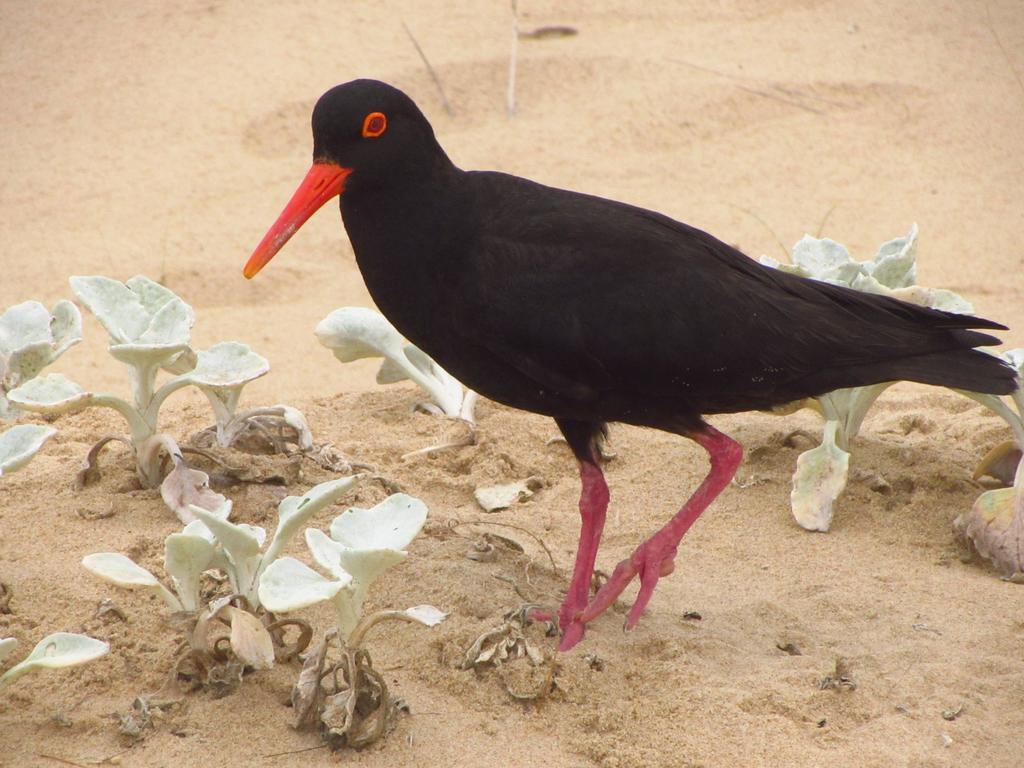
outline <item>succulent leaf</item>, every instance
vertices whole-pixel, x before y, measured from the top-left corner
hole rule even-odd
[[[27,673],[40,669],[53,669],[81,665],[101,657],[109,651],[109,644],[83,635],[61,632],[57,632],[42,639],[24,660],[10,669],[0,677],[0,686],[7,684]]]
[[[791,493],[791,506],[794,517],[801,526],[808,530],[828,531],[833,517],[832,505],[845,487],[847,478],[849,454],[836,445],[837,421],[828,421],[825,427],[822,444],[816,448],[805,452],[798,457],[796,471],[793,476],[793,489]]]
[[[14,472],[26,465],[50,438],[56,434],[57,430],[49,426],[34,424],[20,424],[12,427],[0,434],[0,477]]]
[[[351,575],[343,574],[333,579],[328,579],[294,558],[283,557],[277,559],[266,568],[260,577],[259,594],[261,604],[268,610],[276,613],[297,610],[325,600],[332,600],[337,593],[351,582]]]
[[[381,549],[404,550],[421,530],[427,518],[427,507],[422,501],[406,494],[394,494],[370,509],[350,508],[334,519],[330,527],[330,537],[349,549]]]

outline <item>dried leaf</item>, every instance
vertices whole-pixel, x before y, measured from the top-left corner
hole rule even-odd
[[[295,729],[300,730],[311,730],[317,726],[317,713],[322,695],[321,683],[328,645],[326,636],[306,655],[302,669],[292,690],[291,701],[295,715]]]
[[[227,502],[227,498],[209,488],[209,476],[204,472],[189,468],[180,454],[172,454],[174,467],[161,484],[160,488],[162,498],[167,505],[178,517],[181,522],[187,524],[197,519],[194,513],[188,508],[192,505],[215,513]]]
[[[474,495],[477,502],[485,512],[491,513],[508,508],[515,504],[526,500],[532,497],[534,492],[541,484],[538,478],[531,477],[525,480],[512,483],[486,487],[475,488]]]
[[[335,694],[326,696],[320,718],[329,735],[339,737],[346,736],[353,723],[356,698],[352,689],[347,689]]]
[[[987,491],[981,494],[970,511],[957,517],[953,524],[954,534],[973,547],[982,556],[990,560],[1005,578],[1012,578],[1024,571],[1024,491],[1011,487]]]
[[[212,666],[207,673],[204,683],[206,688],[214,698],[220,698],[231,694],[240,686],[244,672],[244,664],[236,659],[232,659],[225,663]]]
[[[1022,451],[1014,441],[1006,441],[993,447],[980,461],[974,471],[972,479],[977,480],[986,476],[992,477],[1000,482],[1005,486],[1013,485],[1015,475],[1022,456]]]
[[[339,688],[326,696],[321,717],[325,740],[333,747],[349,746],[355,748],[365,747],[381,738],[393,723],[398,704],[389,695],[384,678],[374,670],[369,656],[365,651],[346,649],[343,653],[341,661],[330,670],[330,678],[340,682]]]
[[[528,641],[524,640],[524,645],[526,656],[534,666],[540,666],[544,661],[544,655],[542,651]]]
[[[84,460],[80,471],[76,474],[74,484],[75,490],[80,490],[100,479],[101,475],[98,462],[99,454],[106,445],[113,441],[118,441],[124,444],[131,450],[132,446],[130,439],[115,435],[109,435],[102,438],[91,447]]]
[[[532,665],[541,665],[544,661],[544,654],[529,642],[524,633],[524,628],[526,621],[524,617],[525,611],[516,611],[506,616],[503,624],[480,635],[466,652],[460,667],[466,669],[487,665],[498,667],[507,661],[524,657],[528,658]]]
[[[548,26],[542,26],[529,30],[521,30],[517,33],[520,39],[525,39],[542,40],[546,39],[570,37],[578,34],[578,30],[574,27],[566,25],[552,25]]]
[[[411,607],[405,611],[407,615],[422,624],[428,627],[434,627],[446,618],[448,614],[429,604],[422,604]]]
[[[273,667],[274,659],[274,650],[272,637],[265,627],[257,617],[241,609],[233,608],[231,612],[231,627],[230,642],[235,655],[247,665],[257,669],[269,669]]]

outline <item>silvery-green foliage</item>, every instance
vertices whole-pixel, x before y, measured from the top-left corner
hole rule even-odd
[[[230,625],[229,643],[236,659],[257,670],[272,667],[274,659],[273,638],[257,616],[232,604],[234,596],[221,597],[204,604],[200,590],[201,575],[210,568],[230,571],[230,565],[215,545],[216,540],[204,523],[194,520],[180,532],[169,535],[165,541],[164,571],[174,590],[170,589],[149,571],[121,553],[94,553],[83,558],[82,564],[87,570],[105,581],[125,589],[140,589],[160,598],[177,617],[176,626],[185,632],[188,652],[201,656],[203,665],[216,662],[221,655],[215,653],[216,641],[211,634],[211,627],[221,621]],[[226,514],[231,510],[227,508],[221,511]]]
[[[1024,579],[1024,461],[1018,460],[1011,487],[994,489],[983,492],[968,512],[958,516],[953,523],[954,532],[973,547],[978,553],[990,560],[1005,578]],[[962,391],[962,393],[980,403],[1001,417],[1009,425],[1019,455],[1024,452],[1024,394],[1019,383],[1024,377],[1024,348],[1016,348],[1001,355],[1018,372],[1018,388],[1007,398],[986,394]]]
[[[55,435],[57,430],[49,426],[34,424],[23,424],[14,426],[0,433],[0,477],[18,470],[27,464],[50,438]]]
[[[228,448],[253,423],[263,419],[277,420],[291,427],[296,432],[299,450],[312,450],[312,436],[304,417],[298,410],[285,405],[264,407],[237,413],[237,407],[244,385],[267,374],[270,369],[268,361],[243,343],[230,341],[220,343],[197,353],[195,367],[178,378],[178,385],[192,384],[201,390],[207,398],[215,415],[216,442],[223,448]]]
[[[312,448],[312,437],[301,413],[284,405],[235,413],[243,385],[268,372],[269,363],[243,343],[224,342],[197,353],[190,347],[190,333],[196,317],[191,307],[169,289],[140,275],[123,282],[101,276],[75,276],[69,280],[76,297],[91,311],[110,335],[110,355],[127,366],[132,394],[130,398],[87,390],[61,373],[28,379],[7,394],[11,403],[24,410],[53,415],[72,412],[94,406],[111,408],[121,414],[128,424],[138,477],[145,488],[162,487],[162,496],[183,522],[190,522],[189,501],[213,508],[224,499],[206,488],[206,474],[187,468],[175,439],[159,430],[159,410],[170,395],[185,386],[197,386],[207,397],[215,413],[217,441],[225,448],[250,425],[250,421],[269,420],[294,428],[301,450]],[[71,329],[59,336],[54,332],[55,355],[80,337],[80,317],[72,304],[64,302],[71,310],[55,307],[54,318],[68,318],[58,327]],[[41,322],[40,308],[23,310],[11,317],[34,316],[36,325]],[[173,375],[157,388],[157,376],[162,369]],[[87,466],[91,468],[104,440],[89,454]],[[175,470],[164,476],[165,457],[170,458]]]
[[[850,454],[836,444],[838,421],[828,421],[825,426],[821,445],[803,453],[797,458],[797,467],[793,477],[793,488],[791,494],[791,506],[794,517],[801,526],[809,530],[828,531],[832,518],[832,504],[846,485]]]
[[[13,666],[0,676],[0,688],[31,672],[46,669],[57,669],[85,664],[101,657],[109,652],[109,645],[105,642],[83,635],[63,632],[57,632],[42,639],[24,660]],[[18,643],[14,638],[0,639],[0,662],[13,651]]]
[[[170,588],[148,570],[121,553],[94,553],[83,558],[82,565],[94,575],[121,588],[142,590],[160,598],[173,613],[185,613],[188,617],[179,617],[178,626],[185,629],[189,648],[208,661],[215,661],[216,639],[210,629],[222,622],[230,624],[229,642],[236,658],[251,668],[264,669],[273,665],[275,656],[273,639],[261,618],[263,612],[257,589],[259,577],[277,558],[287,543],[310,518],[352,488],[360,476],[354,476],[319,484],[302,496],[289,496],[280,503],[278,527],[265,551],[266,531],[256,526],[229,522],[231,504],[227,501],[214,511],[193,507],[197,519],[165,539],[163,570]],[[202,574],[208,570],[219,570],[228,577],[234,593],[205,602],[200,589]]]
[[[781,263],[767,256],[761,256],[761,263],[790,273],[848,287],[855,287],[858,280],[862,283],[868,278],[891,290],[908,287],[916,283],[916,259],[918,228],[915,222],[906,236],[894,239],[882,244],[873,259],[862,261],[854,260],[844,245],[827,238],[815,238],[807,234],[793,246],[790,264]]]
[[[91,573],[108,582],[125,589],[140,589],[159,597],[171,611],[195,612],[201,607],[199,585],[201,574],[209,568],[222,568],[226,565],[215,548],[215,540],[206,526],[197,520],[185,526],[182,531],[170,534],[165,540],[164,571],[174,589],[168,589],[156,576],[121,553],[96,553],[85,556],[82,561],[82,566]],[[222,513],[230,512],[228,507]]]
[[[329,536],[319,529],[306,529],[305,538],[313,559],[330,576],[324,576],[294,558],[282,557],[265,569],[260,580],[259,591],[262,604],[274,612],[293,611],[327,599],[333,604],[340,636],[347,639],[356,628],[370,586],[382,573],[407,558],[407,547],[424,526],[428,511],[422,501],[405,494],[394,494],[371,509],[349,508],[331,523]],[[424,624],[422,617],[409,615]]]
[[[180,375],[155,390],[156,377],[161,367],[180,373],[195,366],[195,355],[189,346],[191,328],[195,320],[193,309],[168,289],[142,276],[137,276],[124,283],[103,276],[77,276],[69,279],[72,289],[78,299],[90,310],[110,334],[110,355],[127,366],[132,390],[131,400],[110,394],[90,392],[62,374],[53,374],[29,380],[8,393],[9,400],[19,408],[45,414],[61,414],[95,406],[110,408],[119,412],[128,422],[139,478],[145,487],[156,487],[161,481],[162,448],[172,456],[181,453],[172,439],[158,432],[158,412],[166,397],[189,382]]]
[[[259,586],[260,577],[280,556],[285,546],[311,517],[343,496],[362,479],[360,474],[318,484],[301,496],[288,496],[278,504],[278,525],[265,550],[266,532],[262,527],[228,521],[230,502],[226,502],[221,509],[213,512],[197,507],[191,508],[196,517],[206,528],[220,558],[220,567],[227,573],[235,593],[244,596],[255,610],[261,605]]]
[[[425,390],[444,414],[474,423],[473,409],[476,397],[475,393],[465,390],[460,382],[414,345],[405,341],[394,327],[379,313],[371,309],[356,307],[344,307],[332,312],[318,324],[315,333],[321,344],[332,350],[336,358],[343,363],[365,358],[384,357],[377,375],[377,383],[382,384],[411,380]]]
[[[74,304],[68,301],[59,301],[50,312],[38,301],[27,301],[10,308],[0,316],[0,419],[14,419],[18,414],[18,410],[7,402],[6,393],[34,377],[64,353],[68,349],[82,340],[82,324],[80,312]]]
[[[789,265],[765,256],[760,263],[794,274],[866,292],[890,296],[922,306],[965,314],[973,313],[972,305],[952,291],[916,286],[917,225],[913,224],[907,235],[882,243],[872,260],[856,261],[844,246],[828,238],[820,239],[807,235],[794,245]],[[892,383],[887,383],[837,390],[815,398],[817,407],[826,421],[822,446],[799,457],[793,480],[791,503],[794,517],[801,526],[810,530],[828,531],[832,518],[832,505],[845,488],[851,441],[857,436],[863,420],[872,404]]]

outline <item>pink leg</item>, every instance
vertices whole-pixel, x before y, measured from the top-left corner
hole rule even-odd
[[[580,471],[582,487],[579,505],[581,517],[581,530],[573,573],[566,597],[559,611],[559,624],[563,633],[559,650],[568,650],[582,639],[585,625],[574,618],[588,606],[590,587],[598,548],[604,525],[610,496],[602,471],[596,463],[580,461]]]
[[[625,629],[632,629],[649,601],[659,578],[670,574],[674,568],[674,560],[680,540],[704,510],[731,481],[742,459],[742,447],[729,437],[709,426],[705,426],[702,430],[688,435],[708,451],[711,465],[709,473],[696,491],[671,521],[637,548],[630,557],[618,564],[610,578],[583,612],[577,615],[573,625],[588,623],[608,608],[636,575],[640,575],[640,589],[626,620]],[[563,639],[563,650],[567,642]]]

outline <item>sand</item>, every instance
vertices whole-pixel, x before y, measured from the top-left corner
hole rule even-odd
[[[386,741],[360,753],[316,751],[317,736],[293,731],[287,701],[296,666],[253,674],[228,698],[191,693],[133,743],[118,733],[118,715],[165,682],[177,641],[155,601],[106,586],[78,566],[87,552],[123,551],[158,571],[164,539],[177,525],[154,491],[138,491],[124,450],[111,449],[102,482],[76,494],[70,483],[90,442],[122,426],[107,413],[88,412],[56,422],[61,431],[32,465],[0,485],[0,578],[14,593],[0,632],[23,642],[15,658],[52,630],[85,631],[112,643],[111,654],[93,665],[21,681],[0,700],[0,765],[91,765],[111,756],[125,766],[327,765],[337,762],[370,766],[1012,766],[1024,748],[1024,588],[1000,580],[984,563],[960,561],[949,525],[981,493],[970,472],[983,451],[1009,436],[999,420],[952,393],[908,384],[891,389],[870,414],[854,451],[852,477],[829,534],[809,534],[789,513],[790,478],[799,450],[782,441],[794,429],[818,430],[813,413],[781,418],[750,414],[712,419],[748,449],[739,477],[685,538],[673,577],[663,580],[636,632],[621,632],[622,605],[595,622],[578,648],[555,658],[555,690],[537,702],[510,696],[536,683],[523,659],[499,671],[456,668],[469,644],[527,598],[554,606],[567,581],[578,527],[576,468],[551,421],[481,400],[477,446],[403,461],[401,455],[439,440],[451,427],[411,408],[421,397],[411,386],[377,387],[372,362],[341,366],[312,337],[314,324],[336,306],[370,304],[336,213],[323,210],[255,281],[243,281],[240,267],[308,167],[310,106],[326,87],[362,75],[388,80],[416,98],[457,165],[502,170],[651,207],[708,230],[750,254],[777,256],[806,232],[833,236],[862,258],[919,222],[919,282],[961,292],[984,315],[1011,325],[1007,345],[1024,346],[1020,181],[1024,174],[1024,14],[1018,2],[913,3],[740,0],[729,2],[519,2],[522,28],[572,24],[578,35],[520,42],[515,117],[504,110],[512,18],[505,2],[205,2],[7,3],[0,7],[0,156],[0,305],[66,298],[71,274],[148,275],[180,293],[198,312],[194,343],[242,340],[270,359],[273,372],[246,390],[246,404],[288,403],[304,410],[316,435],[428,502],[432,519],[405,564],[386,575],[370,599],[375,608],[432,602],[452,614],[435,630],[383,627],[370,643],[375,663],[412,709]],[[598,567],[608,570],[675,510],[705,471],[700,449],[672,435],[615,426],[607,473],[614,497]],[[89,316],[86,339],[54,367],[94,389],[125,392],[124,371],[105,354],[106,334]],[[288,488],[251,484],[229,489],[240,520],[272,527],[277,500],[333,475],[305,464],[302,479]],[[475,486],[543,477],[532,500],[486,518],[530,531],[451,524],[485,518],[472,499]],[[200,396],[183,392],[167,405],[167,430],[183,441],[212,420]],[[515,540],[526,552],[503,549],[488,563],[465,557],[485,529]],[[455,114],[447,113],[402,24],[413,32],[444,84]],[[840,659],[856,687],[819,688]],[[371,504],[386,495],[380,483],[367,483],[345,503]],[[95,616],[102,598],[113,598],[128,620]],[[313,609],[304,614],[323,630],[329,615]],[[537,635],[534,640],[550,658],[556,641]],[[534,535],[551,550],[555,573]]]

